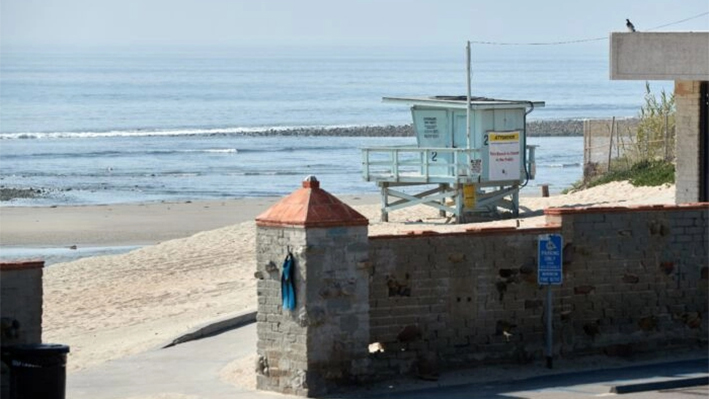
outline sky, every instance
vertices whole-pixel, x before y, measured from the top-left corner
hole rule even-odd
[[[83,46],[190,45],[344,45],[420,45],[459,44],[469,40],[516,42],[572,40],[607,36],[611,31],[625,31],[625,18],[630,18],[639,31],[646,30],[703,13],[709,12],[709,0],[604,0],[582,1],[560,0],[537,1],[473,0],[145,0],[0,0],[0,42],[1,46],[64,45]],[[709,14],[700,18],[664,28],[659,31],[709,31]]]

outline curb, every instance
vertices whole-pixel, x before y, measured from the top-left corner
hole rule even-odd
[[[212,336],[219,334],[223,332],[244,326],[255,322],[257,311],[247,311],[242,313],[219,320],[207,323],[207,324],[197,327],[191,331],[179,336],[165,345],[159,347],[162,349],[168,348],[179,344]]]
[[[671,389],[682,388],[706,385],[709,385],[709,376],[701,377],[681,379],[677,379],[651,382],[625,385],[620,385],[611,387],[610,393],[621,394],[634,393],[648,391],[664,390]]]
[[[489,397],[499,396],[498,389],[506,389],[513,384],[528,384],[536,389],[548,386],[558,386],[558,381],[572,379],[570,383],[560,386],[593,385],[610,390],[596,396],[607,396],[614,393],[613,389],[621,388],[617,394],[632,393],[625,387],[643,384],[612,385],[616,383],[637,380],[647,377],[633,375],[622,381],[618,381],[619,375],[634,374],[634,370],[641,369],[650,369],[641,373],[655,375],[670,367],[680,366],[682,370],[676,372],[676,375],[703,375],[701,378],[692,377],[670,380],[658,381],[666,384],[661,389],[683,388],[693,386],[707,385],[706,365],[709,358],[704,357],[696,358],[692,357],[684,359],[658,363],[656,359],[648,362],[626,366],[615,366],[608,368],[599,368],[595,366],[569,371],[561,371],[557,368],[546,374],[507,378],[495,376],[478,379],[471,381],[448,381],[440,380],[434,383],[425,381],[416,386],[406,386],[406,378],[389,380],[385,383],[356,389],[350,392],[353,398],[434,397],[444,397],[448,396],[465,397],[463,393],[472,392],[491,392]],[[680,383],[685,380],[692,380],[692,385],[669,385],[673,383]],[[703,384],[696,380],[704,378]],[[543,364],[538,362],[539,368]],[[581,376],[586,376],[586,378],[577,378]],[[643,386],[643,390],[649,389]]]

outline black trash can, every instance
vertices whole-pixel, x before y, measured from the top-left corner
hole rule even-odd
[[[2,347],[2,361],[6,363],[9,368],[9,399],[65,399],[66,373],[66,357],[69,350],[69,346],[57,344],[25,344],[23,345],[12,345]]]

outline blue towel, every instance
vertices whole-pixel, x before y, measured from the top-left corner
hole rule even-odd
[[[283,266],[281,279],[282,297],[283,308],[289,310],[294,310],[296,305],[296,295],[294,281],[294,275],[295,263],[293,255],[289,252],[285,259]]]

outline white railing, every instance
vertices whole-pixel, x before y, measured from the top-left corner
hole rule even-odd
[[[480,175],[481,162],[479,149],[439,148],[405,147],[374,147],[362,149],[362,167],[364,179],[368,181],[377,180],[404,182],[455,182],[463,180],[477,180]]]
[[[362,168],[363,178],[368,181],[380,181],[410,183],[468,183],[479,182],[482,172],[482,153],[480,149],[407,147],[372,147],[362,149]],[[533,180],[535,173],[535,146],[528,144],[526,158],[527,162],[526,169],[529,173],[529,178]]]

